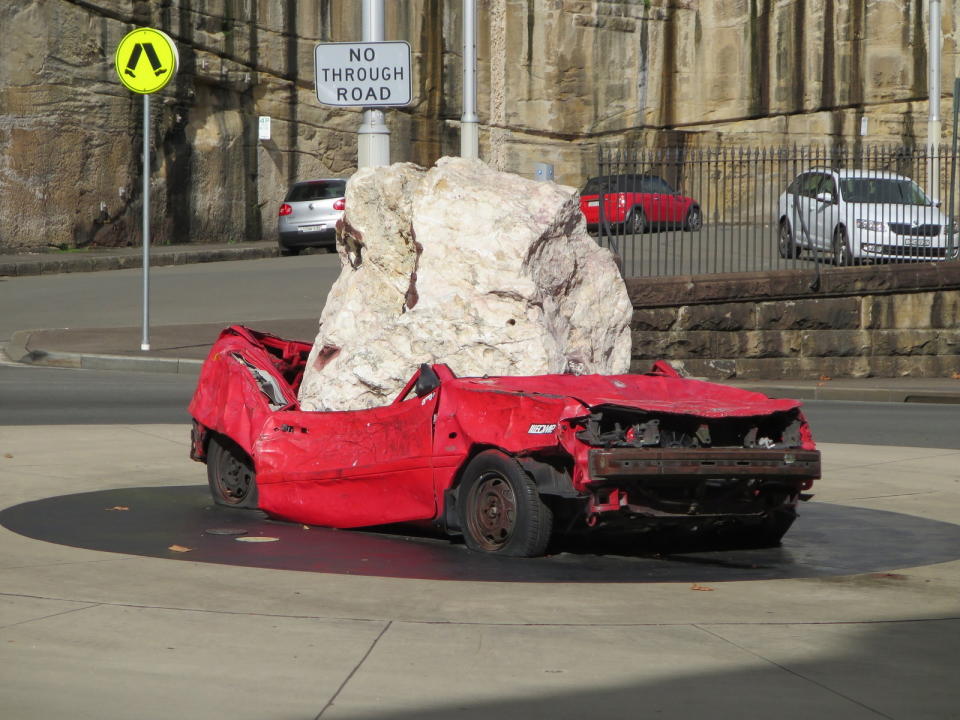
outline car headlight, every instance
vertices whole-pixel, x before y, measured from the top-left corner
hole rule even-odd
[[[858,229],[879,232],[883,232],[887,230],[887,225],[885,222],[881,221],[865,219],[856,219],[855,225]]]

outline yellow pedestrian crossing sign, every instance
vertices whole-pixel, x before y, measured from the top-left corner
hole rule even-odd
[[[115,55],[115,65],[117,73],[123,85],[133,92],[144,94],[154,93],[166,86],[177,70],[178,62],[178,53],[172,39],[164,32],[150,28],[138,28],[125,35],[118,46]]]

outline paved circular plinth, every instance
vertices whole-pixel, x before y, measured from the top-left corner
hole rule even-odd
[[[519,582],[610,583],[738,581],[871,573],[960,559],[960,526],[902,514],[814,502],[802,505],[800,517],[779,548],[763,549],[722,549],[706,547],[684,552],[655,551],[624,539],[596,544],[561,544],[553,556],[531,559],[502,558],[471,552],[456,541],[406,530],[380,531],[337,530],[271,521],[261,512],[221,508],[212,504],[205,486],[121,489],[60,496],[13,506],[0,512],[0,525],[30,538],[81,548],[135,555],[286,570],[422,579]],[[254,542],[237,542],[237,533]],[[256,543],[258,537],[278,541]]]

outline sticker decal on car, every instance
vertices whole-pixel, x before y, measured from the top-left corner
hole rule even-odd
[[[549,434],[555,431],[556,427],[556,424],[533,424],[529,427],[528,434]]]

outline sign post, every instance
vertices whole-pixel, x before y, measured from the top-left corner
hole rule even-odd
[[[115,55],[115,68],[121,82],[126,88],[143,96],[143,210],[142,215],[143,233],[143,317],[141,351],[150,350],[149,333],[149,253],[150,231],[149,213],[150,177],[150,95],[166,86],[177,70],[179,59],[177,49],[170,37],[162,31],[150,28],[138,28],[124,36],[118,46]]]
[[[463,0],[463,109],[461,119],[461,156],[470,159],[479,159],[479,118],[476,112],[477,94],[476,68],[477,62],[476,39],[476,0]]]

